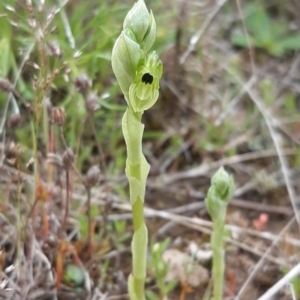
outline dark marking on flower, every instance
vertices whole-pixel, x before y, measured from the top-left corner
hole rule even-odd
[[[142,82],[144,82],[146,84],[152,84],[153,80],[153,76],[149,73],[145,73],[142,77]]]

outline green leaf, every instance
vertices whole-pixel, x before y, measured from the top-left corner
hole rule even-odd
[[[88,222],[87,217],[83,214],[79,214],[78,219],[79,219],[80,227],[80,234],[83,236],[87,236],[88,234]]]
[[[284,106],[284,107],[286,111],[285,113],[288,115],[290,114],[291,115],[297,111],[297,102],[295,94],[289,94],[288,96],[287,94],[285,101],[283,102]]]
[[[266,12],[266,10],[260,5],[255,4],[255,10],[250,16],[246,18],[246,24],[250,32],[253,36],[254,40],[255,40],[260,44],[267,44],[271,39],[272,41],[272,33],[270,23],[270,18]]]
[[[112,223],[114,223],[114,227],[118,235],[119,234],[120,234],[124,232],[126,228],[127,222],[126,224],[126,220],[116,220]]]
[[[285,51],[284,47],[281,46],[283,45],[278,42],[274,42],[274,43],[267,45],[265,45],[265,49],[272,55],[277,57],[283,55]]]
[[[10,58],[11,56],[11,52],[9,40],[4,37],[0,41],[0,47],[1,51],[0,64],[1,68],[0,69],[0,76],[3,77],[7,77],[8,74],[11,66],[11,62]]]
[[[165,293],[168,293],[172,291],[176,286],[178,282],[177,280],[173,280],[169,282],[168,282],[165,287]]]
[[[95,218],[95,217],[100,215],[100,213],[99,206],[95,205],[92,205],[91,208],[91,218]]]
[[[283,49],[288,50],[299,50],[300,48],[300,34],[293,34],[295,35],[291,35],[278,42]]]
[[[147,290],[149,291],[146,291],[146,295],[147,299],[152,300],[158,300],[160,299],[158,295],[152,291],[151,290]]]
[[[231,40],[232,44],[236,46],[241,47],[247,48],[248,46],[248,42],[246,36],[241,32],[233,32],[233,34],[231,36]]]

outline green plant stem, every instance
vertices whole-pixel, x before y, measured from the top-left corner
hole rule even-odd
[[[146,179],[150,168],[142,152],[142,138],[144,126],[141,122],[142,114],[141,112],[135,113],[130,105],[129,106],[124,115],[122,123],[123,132],[127,148],[126,173],[129,181],[130,193],[130,201],[132,206],[133,220],[133,226],[134,232],[132,242],[132,260],[133,270],[128,281],[130,300],[145,300],[144,287],[146,275],[146,259],[148,239],[148,234],[144,219],[144,213],[143,208],[146,184]]]
[[[224,226],[224,222],[225,221],[221,220],[217,222],[214,222],[213,227],[213,231],[211,237],[211,246],[213,253],[213,282],[214,280],[213,289],[213,300],[222,300],[223,292],[224,273],[225,269],[224,254],[223,246]]]

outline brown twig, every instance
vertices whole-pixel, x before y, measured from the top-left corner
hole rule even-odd
[[[87,196],[87,210],[88,228],[88,244],[89,248],[91,246],[92,238],[92,228],[91,223],[92,225],[91,214],[91,191],[90,187],[86,186]]]
[[[65,213],[61,229],[61,235],[63,235],[64,230],[65,230],[67,218],[69,213],[70,197],[69,187],[70,187],[69,170],[67,169],[65,170],[66,174],[66,202]]]

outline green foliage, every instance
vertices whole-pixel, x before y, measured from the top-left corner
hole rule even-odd
[[[7,13],[7,11],[13,11],[15,4],[13,1],[7,1],[5,7],[2,3],[0,6],[0,29],[1,27],[0,44],[1,53],[0,60],[0,77],[7,77],[13,69],[17,73],[17,68],[16,59],[14,54],[15,50],[13,39],[13,28],[9,21],[9,19],[4,17]]]
[[[160,299],[164,299],[170,291],[174,289],[178,281],[174,280],[166,283],[166,276],[169,270],[169,266],[162,258],[163,253],[167,248],[170,243],[170,238],[168,238],[163,241],[155,243],[151,247],[151,257],[149,263],[149,270],[151,274],[156,281],[159,291],[159,295],[158,295],[152,291],[147,291],[146,296],[151,300]]]
[[[202,149],[206,151],[214,151],[218,149],[224,145],[228,140],[229,135],[231,134],[233,130],[231,122],[224,120],[221,125],[216,126],[214,123],[208,120],[203,120],[203,121],[205,125],[205,131],[206,133],[204,137],[205,138],[199,139],[199,147],[202,151]]]
[[[262,4],[257,1],[255,2],[248,3],[245,7],[245,23],[249,34],[250,46],[263,49],[265,50],[274,56],[282,56],[286,51],[293,50],[300,50],[300,33],[291,33],[288,27],[288,22],[285,20],[273,18],[267,11]],[[241,47],[249,47],[248,42],[245,34],[241,27],[233,31],[231,38],[234,45]]]
[[[121,246],[123,245],[121,244],[127,241],[127,240],[131,238],[131,233],[127,231],[126,232],[127,224],[126,220],[116,220],[113,222],[113,226],[115,230],[116,234],[116,243]]]

